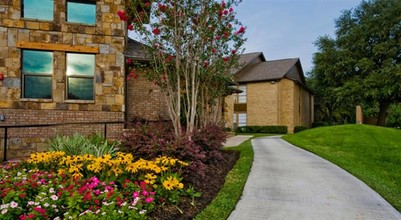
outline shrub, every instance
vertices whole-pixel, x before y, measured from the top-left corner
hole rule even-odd
[[[92,135],[88,137],[82,135],[77,133],[72,136],[62,136],[58,135],[54,138],[50,140],[50,146],[49,151],[62,151],[66,153],[64,154],[71,155],[82,155],[89,154],[93,155],[97,157],[102,156],[106,154],[114,155],[118,149],[118,142],[114,141],[109,141],[104,138],[98,133]]]
[[[176,138],[173,131],[172,126],[162,123],[144,124],[139,122],[132,125],[133,128],[124,132],[122,141],[123,151],[130,152],[135,156],[150,159],[163,155],[173,157],[183,161],[190,161],[190,165],[183,170],[184,176],[187,181],[194,183],[198,179],[204,177],[204,172],[207,164],[220,160],[222,158],[220,151],[222,148],[227,136],[222,128],[214,125],[208,125],[203,129],[195,131],[192,137],[184,137]]]
[[[312,128],[321,127],[323,126],[327,126],[329,124],[325,122],[323,122],[319,121],[321,122],[313,122],[312,124]]]
[[[303,131],[303,130],[307,130],[308,128],[304,126],[295,126],[294,129],[294,133],[297,133]]]
[[[287,134],[288,130],[287,126],[242,126],[237,128],[237,133],[261,133],[278,134]]]

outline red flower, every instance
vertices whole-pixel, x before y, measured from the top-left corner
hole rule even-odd
[[[222,17],[223,15],[223,11],[219,11],[218,13],[219,17]]]
[[[229,37],[229,33],[227,32],[225,32],[224,35],[225,38],[228,38]]]
[[[165,11],[166,7],[167,6],[159,3],[158,5],[160,10],[163,12]]]
[[[147,8],[149,8],[151,6],[150,2],[147,2],[143,5]]]
[[[128,21],[128,18],[125,11],[121,10],[117,12],[118,16],[119,16],[120,20],[124,21]]]
[[[229,12],[233,12],[233,8],[231,6],[229,9]]]
[[[230,61],[229,60],[229,57],[225,57],[222,59],[226,62]]]
[[[220,40],[221,38],[221,36],[216,36],[216,40]]]
[[[245,32],[245,27],[241,26],[243,27],[239,27],[241,28],[235,33],[237,34],[241,34]]]
[[[228,10],[224,10],[223,13],[225,15],[227,15],[229,13]]]
[[[236,50],[232,50],[232,53],[233,55],[236,54],[237,51]]]
[[[155,27],[152,31],[153,34],[158,35],[161,33],[160,29],[156,28]]]
[[[224,7],[225,9],[226,5],[225,1],[222,1],[221,6],[223,9]]]
[[[28,219],[32,219],[36,216],[32,213],[28,215],[27,217]]]
[[[204,61],[204,67],[207,68],[209,64],[208,61]]]
[[[217,50],[216,49],[212,49],[212,53],[217,53]]]
[[[129,24],[127,28],[127,29],[132,31],[134,28],[133,24]]]
[[[130,58],[127,59],[127,64],[130,65],[132,64],[133,60]]]

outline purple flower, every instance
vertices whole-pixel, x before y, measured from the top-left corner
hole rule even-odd
[[[155,200],[154,199],[153,197],[149,197],[145,199],[145,200],[146,203],[150,203]]]
[[[139,196],[139,192],[137,191],[135,192],[134,192],[132,196],[133,198],[137,198]]]

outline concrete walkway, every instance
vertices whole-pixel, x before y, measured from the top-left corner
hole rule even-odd
[[[228,138],[224,145],[226,147],[231,147],[240,145],[241,143],[247,140],[253,136],[251,135],[238,135]]]
[[[347,219],[358,220],[395,220],[401,219],[401,214],[380,196],[361,181],[335,165],[313,154],[296,147],[286,142],[279,137],[266,137],[251,140],[255,153],[253,165],[242,196],[235,209],[230,215],[229,220],[263,220],[267,219],[280,220],[332,220]]]

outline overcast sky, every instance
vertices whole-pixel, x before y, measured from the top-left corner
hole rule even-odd
[[[272,60],[288,58],[300,58],[303,69],[306,74],[312,67],[312,55],[316,52],[316,48],[313,44],[319,36],[328,35],[334,37],[335,25],[335,20],[340,16],[342,11],[354,8],[358,6],[362,0],[243,0],[241,4],[236,8],[237,12],[237,17],[247,28],[246,36],[247,40],[245,53],[252,52],[263,52],[267,60]]]

